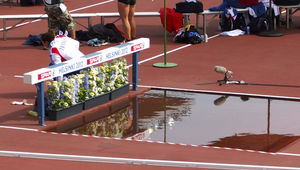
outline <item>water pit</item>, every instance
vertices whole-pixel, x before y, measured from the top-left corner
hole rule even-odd
[[[93,135],[107,137],[127,138],[139,140],[146,140],[186,144],[215,146],[254,150],[270,152],[275,152],[279,150],[299,138],[300,134],[300,127],[299,123],[300,117],[300,103],[297,101],[293,101],[264,98],[259,98],[243,96],[235,96],[184,92],[160,90],[151,90],[129,101],[123,102],[118,106],[111,108],[103,109],[96,113],[74,123],[57,127],[57,128],[51,131],[88,135]]]

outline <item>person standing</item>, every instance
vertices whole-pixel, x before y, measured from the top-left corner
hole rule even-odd
[[[45,11],[48,16],[48,29],[49,33],[53,36],[54,39],[55,35],[57,35],[58,31],[63,29],[68,31],[70,35],[71,38],[75,39],[76,37],[75,31],[76,27],[76,23],[75,22],[71,16],[64,3],[64,0],[43,0],[45,7]]]
[[[118,9],[123,25],[123,30],[125,35],[126,41],[129,41],[135,39],[136,35],[136,25],[134,17],[134,15],[136,4],[136,0],[118,0]]]

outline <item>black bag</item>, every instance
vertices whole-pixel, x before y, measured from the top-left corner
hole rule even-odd
[[[196,25],[187,25],[184,29],[184,30],[179,31],[176,35],[174,39],[175,42],[180,43],[194,44],[201,43],[203,41],[203,37],[201,37],[201,36],[197,30],[195,26]]]
[[[22,6],[28,6],[39,5],[43,3],[43,0],[20,0],[21,7]]]
[[[49,6],[57,4],[64,3],[64,0],[51,0],[50,4],[49,2],[48,4],[47,2],[43,0],[44,4],[48,6]]]
[[[239,29],[245,31],[246,29],[246,24],[245,20],[243,16],[243,14],[238,13],[236,18],[233,22],[229,17],[228,19],[224,13],[223,13],[218,17],[220,17],[220,21],[219,24],[222,31],[228,31],[236,29]]]
[[[194,2],[180,2],[176,4],[176,8],[175,11],[181,13],[198,13],[203,12],[203,6],[202,2],[197,1],[196,3]]]
[[[274,4],[277,5],[281,5],[285,6],[286,4],[286,6],[293,5],[299,5],[300,4],[300,0],[273,0]]]
[[[83,30],[76,31],[76,38],[81,41],[87,41],[96,38],[110,42],[116,43],[121,42],[125,40],[125,37],[121,30],[114,24],[112,23],[108,23],[105,25],[101,24],[97,24],[93,26],[87,31],[81,31]]]
[[[109,42],[114,42],[116,43],[121,42],[125,40],[125,36],[121,30],[114,24],[113,23],[109,23],[105,25],[105,28],[109,30]]]
[[[256,34],[262,31],[268,31],[269,29],[269,24],[270,26],[269,22],[270,23],[265,13],[264,15],[263,15],[259,17],[254,18],[250,18],[250,25],[249,23],[250,28],[250,32],[254,34]]]

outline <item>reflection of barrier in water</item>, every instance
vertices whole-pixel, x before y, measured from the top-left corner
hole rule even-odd
[[[153,129],[151,128],[148,129],[140,133],[138,133],[131,137],[126,138],[128,139],[137,140],[144,140],[148,139],[153,132]]]
[[[270,133],[271,121],[271,99],[268,98],[267,109],[267,134],[254,134],[242,133],[222,138],[217,141],[212,141],[209,145],[213,146],[224,147],[232,148],[245,149],[255,150],[262,151],[271,152],[275,152],[279,150],[283,147],[293,142],[299,138],[299,136],[291,136],[287,134],[286,135],[278,134],[272,134]],[[213,101],[216,106],[219,106],[225,103],[227,98],[229,97],[227,94],[226,96],[222,96]],[[240,97],[242,101],[247,101],[250,99],[246,96],[242,96]]]
[[[145,93],[142,98],[136,97],[138,98],[133,99],[133,112],[135,117],[139,120],[133,121],[137,123],[135,132],[133,136],[129,137],[133,139],[144,140],[151,139],[151,134],[158,130],[163,130],[164,141],[166,141],[167,133],[167,128],[173,127],[175,122],[180,121],[182,116],[186,116],[190,113],[190,109],[188,105],[190,104],[190,99],[179,97],[175,95],[170,92],[171,94],[167,95],[167,90],[161,91],[155,91],[155,90],[150,93]]]
[[[99,120],[91,122],[79,128],[72,130],[71,132],[75,134],[81,134],[94,136],[111,137],[117,137],[121,138],[126,131],[131,128],[133,119],[133,117],[130,112],[128,106],[127,108],[120,110],[117,112],[109,116]]]

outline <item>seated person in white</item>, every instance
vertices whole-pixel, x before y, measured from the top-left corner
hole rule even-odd
[[[49,52],[50,62],[49,66],[61,63],[72,59],[77,58],[84,56],[84,55],[79,49],[80,45],[79,41],[73,39],[67,36],[67,32],[66,31],[64,35],[60,30],[59,35],[58,35],[53,39],[55,40],[51,40],[51,34],[47,33],[43,34],[41,38],[42,43],[44,47],[44,49],[48,49],[46,48],[49,47]],[[80,71],[81,70],[73,72],[63,75],[66,77],[70,75],[79,73]],[[64,77],[59,77],[54,79],[55,80],[62,80],[63,78]]]
[[[47,33],[42,35],[41,39],[44,47],[45,48],[49,47],[50,65],[52,65],[60,63],[65,61],[70,60],[74,58],[78,58],[85,55],[79,50],[80,43],[79,42],[67,36],[67,31],[64,35],[60,30],[59,35],[58,35],[53,39],[55,40],[51,40],[51,35]]]

